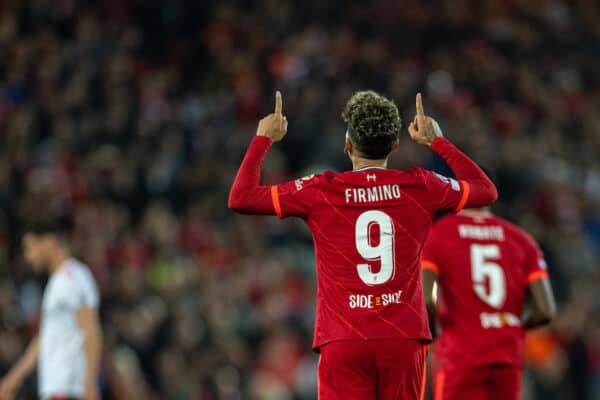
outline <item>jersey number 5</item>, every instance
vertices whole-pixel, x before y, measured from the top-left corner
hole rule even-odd
[[[492,307],[497,308],[501,308],[504,304],[506,297],[506,287],[504,271],[501,266],[491,260],[500,260],[500,251],[498,245],[486,245],[472,244],[470,248],[471,262],[471,271],[474,291],[483,301]],[[486,287],[486,280],[489,285],[489,291]]]
[[[358,275],[364,283],[370,286],[384,283],[393,278],[395,271],[394,242],[394,227],[393,222],[390,216],[382,211],[374,210],[370,210],[361,214],[356,221],[355,232],[356,247],[360,255],[367,261],[380,261],[381,267],[379,272],[374,273],[370,264],[367,263],[357,264]],[[379,226],[379,240],[373,240],[372,233],[375,224]]]

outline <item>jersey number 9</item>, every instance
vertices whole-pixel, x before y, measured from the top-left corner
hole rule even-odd
[[[364,283],[370,286],[375,285],[382,284],[393,278],[395,271],[394,242],[394,226],[391,217],[387,214],[378,210],[370,210],[362,213],[356,221],[355,232],[356,247],[360,255],[367,261],[379,261],[381,265],[379,272],[372,272],[372,266],[367,263],[357,264],[358,275]],[[375,224],[379,226],[379,240],[374,240],[371,233]],[[374,246],[372,243],[378,243]]]

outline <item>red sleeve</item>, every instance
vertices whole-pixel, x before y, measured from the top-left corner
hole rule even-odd
[[[524,282],[526,286],[537,280],[544,278],[548,278],[547,265],[542,252],[536,242],[531,238],[527,236],[526,239],[527,252],[526,257],[524,275]]]
[[[275,213],[270,186],[260,186],[261,173],[262,165],[265,157],[273,142],[269,138],[262,136],[255,136],[252,140],[236,176],[230,191],[228,202],[228,207],[240,213],[253,214],[265,214],[272,215]]]
[[[306,217],[315,205],[319,195],[316,191],[320,176],[316,175],[312,175],[282,184],[276,185],[271,187],[271,191],[276,213],[279,218],[283,218],[289,216],[297,216]]]
[[[454,179],[423,169],[418,168],[419,172],[425,180],[425,183],[431,196],[434,211],[451,209],[456,212],[460,211],[464,205],[466,196],[468,196],[469,186],[460,183]]]
[[[237,174],[231,189],[228,202],[229,208],[242,213],[276,215],[281,218],[288,216],[307,216],[313,205],[316,197],[314,189],[318,181],[318,177],[314,176],[299,179],[282,184],[270,186],[260,186],[260,178],[263,161],[272,143],[270,139],[262,136],[256,136],[252,141]]]
[[[439,276],[442,272],[442,264],[439,260],[443,258],[441,255],[442,247],[440,237],[438,233],[438,228],[434,225],[427,240],[426,241],[422,252],[421,265],[422,269],[426,269],[430,270],[434,272]]]
[[[455,174],[457,179],[460,183],[460,197],[452,196],[446,199],[442,198],[439,205],[441,209],[448,208],[452,208],[456,211],[460,211],[463,207],[481,207],[489,205],[496,201],[498,195],[496,187],[483,171],[468,157],[445,138],[436,138],[431,145],[431,149],[441,157],[445,161]]]

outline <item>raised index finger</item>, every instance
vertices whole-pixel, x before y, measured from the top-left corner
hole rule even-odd
[[[277,114],[281,114],[282,112],[282,96],[280,91],[276,91],[275,102],[275,109],[274,113]]]
[[[416,98],[416,113],[418,117],[425,117],[422,101],[422,98],[421,93],[417,93]]]

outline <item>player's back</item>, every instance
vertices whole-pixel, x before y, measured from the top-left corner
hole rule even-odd
[[[420,169],[402,171],[379,168],[368,168],[336,174],[330,172],[296,181],[294,201],[310,204],[306,220],[313,234],[317,264],[318,281],[317,316],[314,346],[318,347],[331,341],[350,339],[383,339],[404,338],[426,340],[430,338],[422,292],[419,263],[422,247],[430,229],[434,213],[441,208],[454,207],[461,199],[461,190],[458,182]],[[283,208],[289,210],[295,206],[288,200],[282,200]]]
[[[524,340],[524,331],[521,321],[527,286],[532,280],[546,275],[544,260],[535,242],[523,230],[508,222],[485,211],[465,210],[459,214],[444,217],[435,224],[424,251],[423,266],[437,271],[438,293],[437,312],[442,334],[436,342],[436,356],[444,363],[458,362],[462,365],[505,364],[520,364],[522,360]]]

